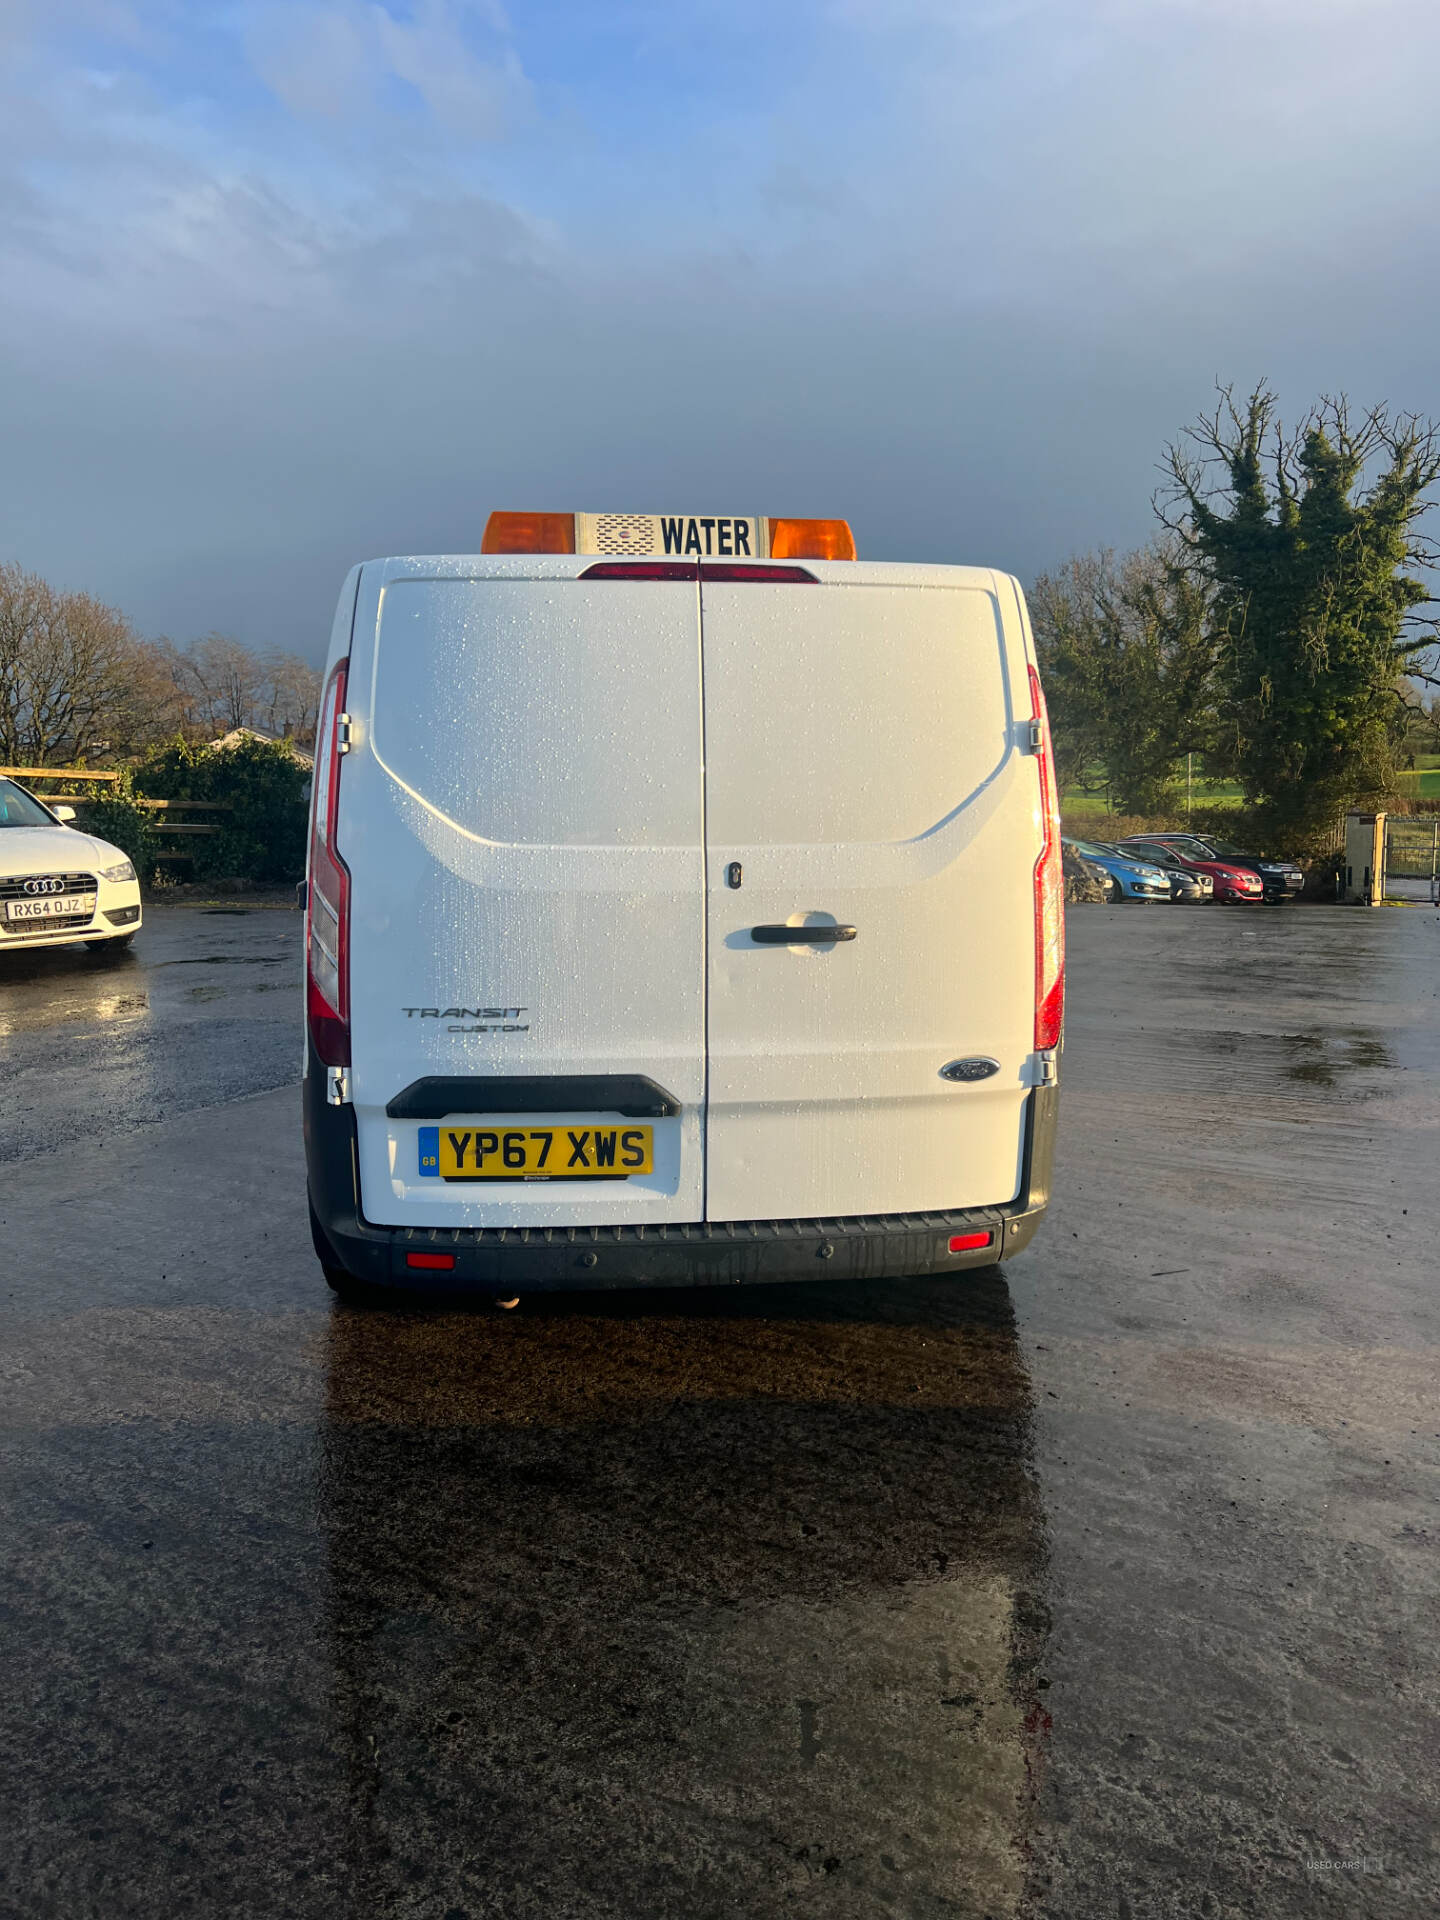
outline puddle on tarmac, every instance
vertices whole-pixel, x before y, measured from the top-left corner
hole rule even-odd
[[[238,994],[299,991],[294,982],[267,982],[254,983],[247,989],[242,983],[233,988],[223,985],[204,984],[193,986],[185,990],[186,998],[192,1002],[203,1003],[232,998]]]
[[[143,991],[138,993],[116,993],[70,998],[59,998],[39,1007],[24,1006],[17,1010],[0,1010],[0,1039],[28,1031],[85,1021],[119,1022],[132,1021],[149,1015],[149,995]]]
[[[1393,1068],[1396,1064],[1393,1052],[1372,1032],[1353,1030],[1348,1033],[1307,1032],[1279,1036],[1290,1057],[1284,1071],[1288,1078],[1313,1087],[1335,1088],[1341,1075],[1349,1072]]]
[[[287,956],[271,955],[228,955],[223,954],[171,960],[155,963],[157,967],[234,964],[238,965],[261,964],[281,964]]]
[[[1265,1032],[1178,1027],[1167,1032],[1145,1030],[1137,1036],[1142,1046],[1125,1045],[1126,1035],[1118,1034],[1086,1064],[1093,1084],[1106,1083],[1130,1090],[1164,1087],[1166,1098],[1207,1101],[1238,1096],[1275,1102],[1272,1118],[1299,1121],[1319,1110],[1336,1113],[1395,1096],[1401,1089],[1401,1066],[1429,1063],[1431,1048],[1412,1031],[1339,1025]]]

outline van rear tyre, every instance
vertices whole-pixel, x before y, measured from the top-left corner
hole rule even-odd
[[[322,1271],[328,1288],[344,1304],[358,1307],[377,1304],[376,1290],[342,1269],[322,1263]]]
[[[336,1296],[347,1304],[360,1305],[371,1303],[376,1298],[374,1289],[358,1279],[337,1263],[334,1252],[320,1225],[312,1204],[308,1207],[312,1245],[328,1287]]]

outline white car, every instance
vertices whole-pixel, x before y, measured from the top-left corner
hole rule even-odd
[[[11,780],[0,778],[0,951],[83,940],[88,947],[118,950],[129,944],[141,923],[140,888],[133,864],[118,848],[73,826],[74,808],[43,803]]]

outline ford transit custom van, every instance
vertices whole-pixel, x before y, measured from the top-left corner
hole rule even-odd
[[[1025,1247],[1048,1201],[1063,1009],[1062,856],[1046,717],[1023,596],[1013,578],[983,568],[858,562],[846,523],[725,516],[492,514],[480,555],[373,559],[349,573],[334,620],[319,727],[308,876],[304,1112],[312,1235],[327,1278],[336,1289],[451,1288],[507,1299],[539,1289],[908,1275],[989,1265]]]

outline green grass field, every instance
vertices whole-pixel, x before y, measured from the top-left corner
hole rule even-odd
[[[1066,816],[1092,817],[1099,823],[1112,813],[1104,794],[1068,791],[1061,794],[1061,809]],[[1192,790],[1192,803],[1197,807],[1240,805],[1241,799],[1239,787],[1232,783],[1203,783],[1196,781]],[[1185,807],[1185,795],[1181,788],[1178,811],[1183,812]]]
[[[1417,797],[1440,798],[1440,756],[1417,756],[1418,764],[1414,772],[1402,772],[1398,778],[1401,792]]]
[[[1440,798],[1440,755],[1418,756],[1416,770],[1402,772],[1396,777],[1400,794],[1416,797]],[[1191,798],[1195,807],[1239,806],[1242,797],[1239,786],[1232,782],[1208,782],[1197,780],[1193,783]],[[1104,794],[1099,792],[1067,791],[1061,795],[1062,812],[1073,817],[1091,816],[1099,823],[1111,812]],[[1179,790],[1180,808],[1185,807],[1183,782]]]

